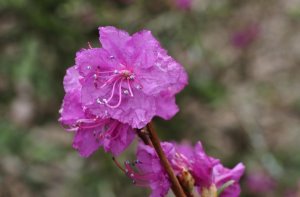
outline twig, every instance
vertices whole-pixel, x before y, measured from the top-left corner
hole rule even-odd
[[[152,143],[154,148],[160,159],[161,163],[166,171],[172,184],[172,189],[174,193],[177,197],[186,197],[186,196],[177,178],[174,173],[172,168],[169,162],[164,153],[160,144],[160,141],[154,128],[151,122],[147,125],[147,128],[149,133],[149,137]]]

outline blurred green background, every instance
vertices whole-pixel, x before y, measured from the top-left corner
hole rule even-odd
[[[135,187],[112,163],[111,156],[100,150],[88,159],[81,158],[71,146],[73,134],[65,132],[57,122],[60,105],[64,94],[62,82],[66,69],[74,64],[75,52],[82,48],[87,48],[87,42],[99,47],[97,26],[112,25],[132,33],[144,29],[149,29],[174,58],[181,62],[189,73],[189,86],[177,98],[181,111],[170,121],[155,119],[155,123],[160,136],[163,140],[190,141],[194,143],[199,139],[203,142],[208,153],[221,159],[225,166],[232,167],[241,160],[247,167],[247,171],[242,180],[242,196],[282,196],[299,197],[300,163],[299,143],[300,139],[300,0],[253,0],[249,1],[229,0],[193,0],[189,9],[177,8],[175,0],[27,0],[0,0],[0,197],[69,197],[85,197],[147,196],[149,190]],[[135,143],[117,160],[122,161],[134,158]],[[249,185],[252,174],[258,174],[261,178]]]

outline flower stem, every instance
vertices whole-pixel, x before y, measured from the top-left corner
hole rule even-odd
[[[161,163],[166,171],[172,184],[172,189],[176,197],[186,197],[186,196],[176,176],[175,175],[173,170],[167,158],[166,157],[165,153],[164,153],[160,144],[160,141],[156,132],[151,122],[148,124],[147,125],[147,129],[149,133],[149,137],[155,150],[158,155],[160,159]]]

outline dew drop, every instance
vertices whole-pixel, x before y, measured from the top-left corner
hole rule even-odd
[[[99,104],[103,104],[103,103],[100,98],[97,98],[96,102]]]
[[[90,70],[91,68],[91,66],[87,66],[87,69]]]
[[[129,94],[129,91],[128,90],[124,90],[123,93],[127,95]]]
[[[133,80],[135,77],[133,74],[129,76],[128,79]]]
[[[114,74],[119,74],[119,71],[118,70],[114,70]]]
[[[109,59],[114,59],[115,58],[112,54],[110,57],[109,55]]]
[[[138,90],[142,89],[141,85],[136,85],[136,89],[140,89]]]

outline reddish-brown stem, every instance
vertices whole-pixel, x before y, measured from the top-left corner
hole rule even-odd
[[[138,129],[136,130],[137,134],[139,137],[144,143],[145,144],[153,147],[152,142],[150,140],[147,130],[146,131],[144,127],[143,129]]]
[[[160,159],[161,163],[166,171],[172,184],[172,189],[176,197],[186,197],[186,196],[176,176],[175,175],[173,170],[167,158],[166,157],[165,153],[164,153],[160,144],[160,141],[154,128],[151,122],[147,125],[147,129],[149,133],[149,137],[155,150],[158,155]]]
[[[112,157],[113,160],[116,165],[119,169],[125,173],[126,173],[125,169],[123,168],[115,158],[116,157]]]

